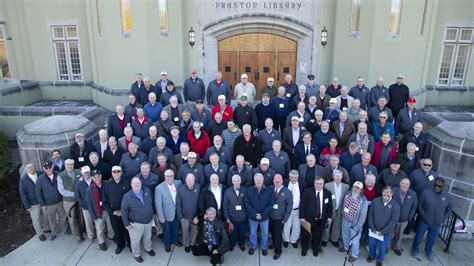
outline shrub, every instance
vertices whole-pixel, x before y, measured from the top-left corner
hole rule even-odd
[[[11,162],[11,149],[8,141],[8,137],[5,133],[1,132],[0,133],[0,180],[4,178],[4,177],[12,172],[14,168]]]

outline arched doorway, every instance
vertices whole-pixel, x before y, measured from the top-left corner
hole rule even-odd
[[[224,77],[231,84],[232,88],[240,81],[240,75],[245,73],[249,76],[249,81],[253,83],[257,90],[257,97],[261,95],[261,90],[266,84],[268,77],[274,77],[276,86],[284,82],[285,75],[290,74],[295,77],[296,68],[297,46],[297,42],[293,40],[280,36],[264,33],[248,33],[234,36],[220,40],[218,43],[218,69],[222,72]]]

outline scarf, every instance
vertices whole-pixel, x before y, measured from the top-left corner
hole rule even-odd
[[[368,134],[365,134],[362,140],[360,134],[357,134],[356,137],[356,142],[359,147],[361,151],[361,153],[366,152],[367,152],[368,148],[369,141]]]
[[[213,247],[213,246],[217,245],[216,237],[215,232],[214,224],[211,222],[205,219],[204,226],[206,229],[204,232],[204,240],[203,238],[204,243],[208,245],[209,252],[210,251],[212,251]]]
[[[95,182],[92,182],[92,195],[94,203],[95,208],[95,212],[98,217],[100,216],[101,218],[102,214],[102,210],[101,193],[101,188],[98,187]]]

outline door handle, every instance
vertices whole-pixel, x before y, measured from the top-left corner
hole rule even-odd
[[[237,76],[235,71],[234,74],[234,80],[237,80]]]

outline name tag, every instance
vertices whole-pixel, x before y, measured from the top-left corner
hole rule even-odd
[[[240,205],[236,205],[235,209],[238,211],[241,211],[242,210],[242,206]]]
[[[279,104],[279,108],[284,108],[284,104]]]
[[[301,116],[299,119],[300,122],[303,122],[304,120]]]
[[[135,116],[132,116],[132,120],[135,120]]]
[[[179,120],[179,117],[175,117],[174,120],[176,122],[180,121]]]
[[[332,199],[336,199],[336,196],[334,195],[332,195]]]
[[[415,151],[419,151],[419,147],[417,147],[416,146]]]
[[[326,204],[330,201],[329,200],[327,197],[324,201],[324,204]]]
[[[79,157],[78,160],[80,162],[84,162],[84,157]]]
[[[202,123],[200,123],[200,126],[203,127],[205,125]]]
[[[433,175],[429,175],[428,177],[429,181],[433,181],[434,179]]]
[[[347,107],[343,107],[342,110],[345,111],[347,110]]]
[[[349,213],[349,209],[346,207],[345,206],[343,211],[346,213]]]
[[[127,127],[130,127],[130,123],[127,123]]]
[[[371,205],[371,201],[367,201],[369,207]]]
[[[102,206],[102,201],[101,202],[100,200],[99,205]]]
[[[291,95],[292,94],[288,93],[287,92],[286,97],[290,97]]]
[[[273,207],[273,209],[278,209],[278,204],[274,204]]]

